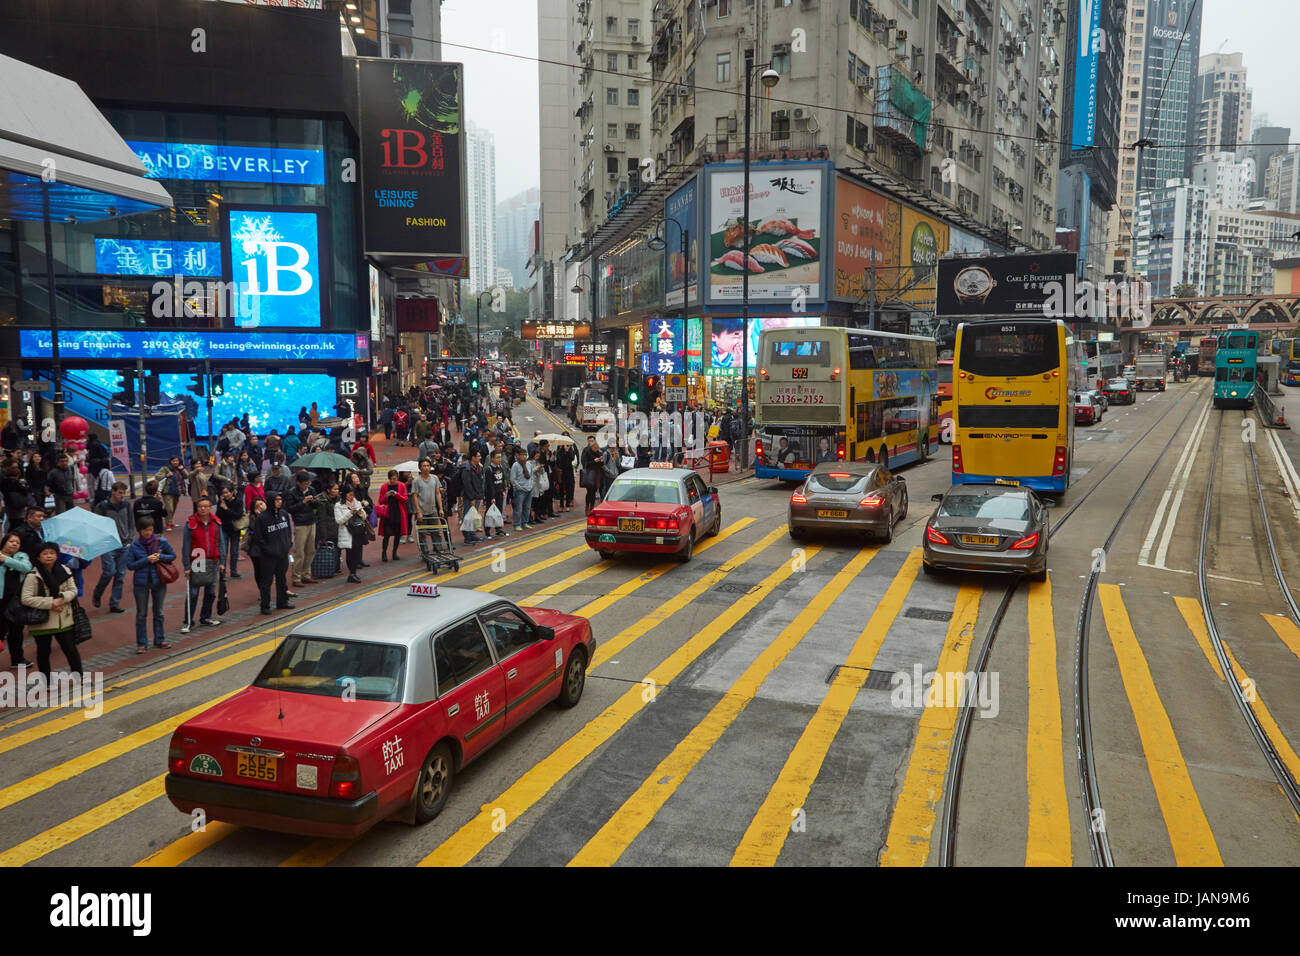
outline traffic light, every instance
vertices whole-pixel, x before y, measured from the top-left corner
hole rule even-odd
[[[143,382],[144,405],[149,406],[159,405],[161,399],[160,390],[160,380],[158,374],[154,373],[144,377]]]
[[[224,394],[223,381],[223,374],[219,373],[215,373],[211,375],[211,386],[210,393],[212,397],[219,397]]]
[[[192,383],[186,389],[200,396],[204,395],[205,390],[204,385],[204,376],[201,372],[192,374]]]
[[[479,375],[476,369],[470,376],[470,384],[471,390],[477,391],[480,387]]]
[[[126,405],[130,406],[135,404],[135,370],[120,370],[118,374],[117,392],[112,396],[114,400]]]

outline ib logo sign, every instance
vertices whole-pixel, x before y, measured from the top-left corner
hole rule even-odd
[[[255,303],[248,316],[240,315],[240,327],[320,327],[321,321],[318,221],[317,213],[272,210],[252,212],[231,210],[229,223],[232,272],[242,294]]]

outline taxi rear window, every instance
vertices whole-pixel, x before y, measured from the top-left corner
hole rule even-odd
[[[634,503],[656,503],[677,504],[681,501],[679,483],[676,479],[618,479],[611,487],[606,501]]]
[[[283,642],[260,672],[253,685],[264,688],[342,698],[346,694],[360,700],[399,701],[405,670],[405,649],[399,646],[291,635]]]

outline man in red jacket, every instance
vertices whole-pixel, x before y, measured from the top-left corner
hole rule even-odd
[[[221,521],[212,512],[211,499],[202,496],[195,504],[195,512],[185,523],[180,557],[188,585],[187,620],[180,633],[187,634],[193,628],[200,588],[204,594],[199,624],[209,627],[219,626],[220,621],[212,616],[216,585],[225,572],[226,536],[221,533]]]

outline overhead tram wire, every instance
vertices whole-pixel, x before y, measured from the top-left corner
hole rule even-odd
[[[940,836],[939,865],[945,867],[954,866],[958,804],[971,718],[974,708],[974,684],[968,682],[966,697],[960,705],[945,773],[942,806],[938,823]],[[1053,525],[1048,535],[1049,542],[1069,519],[1133,452],[1144,445],[1145,440],[1192,391],[1185,390],[1147,429],[1082,495]],[[990,623],[976,658],[975,675],[983,674],[994,641],[1011,600],[1022,579],[1018,576],[1007,587]],[[1190,415],[1198,406],[1194,401],[1170,436],[1155,463],[1159,463]],[[1076,727],[1078,714],[1076,703]],[[1132,498],[1125,512],[1132,504]]]

